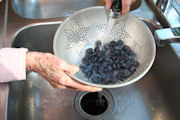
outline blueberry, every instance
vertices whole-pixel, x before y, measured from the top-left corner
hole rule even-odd
[[[96,62],[97,61],[97,57],[93,57],[91,58],[92,62]]]
[[[114,54],[115,56],[119,56],[120,55],[120,51],[119,50],[115,50]]]
[[[91,56],[94,57],[96,57],[96,53],[94,51]]]
[[[118,58],[116,56],[112,56],[112,58],[114,61]]]
[[[105,80],[101,81],[105,84],[109,84],[111,80],[111,78],[109,77],[107,77],[103,79]]]
[[[138,67],[139,67],[139,62],[135,61],[135,66]]]
[[[111,64],[113,64],[113,60],[111,59],[109,60],[109,64],[113,65]]]
[[[135,58],[136,54],[131,50],[132,51],[128,54],[134,56]]]
[[[104,71],[104,67],[100,67],[98,71],[101,75]]]
[[[87,54],[89,54],[93,53],[93,49],[92,48],[88,48],[86,51]]]
[[[99,65],[98,61],[97,63],[96,61],[94,64],[95,67],[98,67]]]
[[[120,60],[118,59],[117,58],[114,62],[114,64],[119,64]]]
[[[130,48],[126,45],[124,45],[123,48],[125,50],[129,50]]]
[[[122,66],[119,64],[117,64],[117,68],[120,68]]]
[[[112,76],[113,78],[117,78],[119,73],[116,69],[114,72],[113,70],[113,75]]]
[[[82,61],[84,64],[88,64],[89,63],[89,59],[85,57],[85,58],[82,59]]]
[[[80,65],[80,69],[82,69],[86,67],[86,64],[83,63]]]
[[[121,56],[122,55],[126,54],[125,51],[122,50],[121,52]]]
[[[100,63],[104,60],[103,57],[101,57],[98,59],[98,63],[99,61]]]
[[[115,84],[119,81],[118,78],[113,78],[112,80],[111,78],[111,83],[114,84]]]
[[[130,55],[129,54],[128,59],[133,60],[136,58],[132,55]]]
[[[133,73],[136,71],[136,67],[135,66],[131,66],[130,70],[132,74]]]
[[[102,43],[100,42],[102,41],[96,41],[95,45],[98,47],[100,47]]]
[[[124,78],[125,78],[129,77],[131,73],[130,72],[129,70],[125,69],[124,68],[123,73]]]
[[[101,50],[101,52],[100,50],[101,56],[105,56],[105,50]]]
[[[113,69],[117,69],[117,68],[116,64],[113,64]]]
[[[101,82],[99,78],[99,75],[97,74],[93,74],[92,73],[91,78],[94,82],[99,84]]]
[[[119,48],[119,46],[115,46],[115,49],[118,50]]]
[[[98,78],[96,73],[94,73],[91,75],[91,79],[97,79]]]
[[[111,41],[110,44],[111,47],[115,47],[116,46],[116,42],[115,41]]]
[[[112,59],[110,57],[106,57],[105,60],[107,62],[108,62]]]
[[[105,51],[110,49],[110,46],[107,44],[105,44],[104,47]]]
[[[105,56],[108,57],[110,56],[110,50],[108,50],[105,52]]]
[[[131,66],[131,61],[129,60],[127,60],[126,63],[129,69]]]
[[[86,67],[84,70],[85,73],[88,73],[89,71],[88,67],[87,69]]]
[[[92,72],[90,70],[87,74],[87,77],[90,78],[92,74]]]
[[[119,63],[122,65],[124,62],[125,64],[125,60],[122,59],[122,61],[121,59]]]
[[[123,77],[123,73],[121,72],[119,72],[118,77],[118,79],[122,81],[124,78]]]
[[[103,62],[102,64],[104,68],[106,68],[108,64],[106,63],[108,62]]]
[[[112,67],[110,65],[106,68],[108,68],[108,71],[112,71]]]
[[[121,40],[119,40],[117,41],[120,46],[123,46],[124,44],[125,43]]]
[[[97,74],[97,72],[98,68],[96,71],[95,66],[92,70],[92,74]]]
[[[106,78],[110,78],[111,80],[112,76],[112,72],[106,72]]]
[[[104,68],[104,72],[107,72],[109,70],[106,68]]]
[[[113,46],[111,49],[110,47],[110,52],[113,53],[114,53],[115,49]]]
[[[122,67],[127,68],[128,68],[128,67],[127,63],[122,63]]]
[[[93,65],[88,65],[87,68],[89,71],[92,69]]]
[[[100,47],[95,46],[97,47],[94,48],[94,52],[100,52]]]
[[[122,46],[118,46],[120,45],[114,47],[116,48],[114,49],[118,50],[122,50]]]

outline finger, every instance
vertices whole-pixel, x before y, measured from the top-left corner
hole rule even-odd
[[[109,10],[110,9],[112,4],[112,0],[106,0],[106,9]]]
[[[51,81],[47,80],[51,85],[52,87],[60,89],[66,89],[67,87],[59,84],[51,80],[49,80]]]
[[[122,12],[121,13],[122,15],[128,13],[129,9],[130,11],[131,0],[122,0]]]
[[[68,88],[67,87],[60,84],[59,84],[50,78],[45,75],[47,74],[41,73],[41,76],[48,81],[51,85],[52,86],[55,88],[64,89]]]
[[[79,71],[79,67],[75,65],[67,64],[67,62],[64,66],[64,71],[68,72],[69,73],[74,74],[78,72]]]
[[[81,91],[86,91],[93,92],[98,91],[102,91],[102,88],[93,87],[91,86],[85,85],[79,82],[74,80],[68,76],[64,73],[64,74],[62,79],[66,79],[61,81],[67,81],[63,83],[62,84],[69,87],[75,88]]]
[[[131,0],[131,4],[132,3],[136,2],[136,0]]]
[[[47,81],[55,88],[62,89],[66,89],[67,87],[59,84],[53,81]]]

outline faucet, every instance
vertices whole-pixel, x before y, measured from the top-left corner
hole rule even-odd
[[[163,29],[157,30],[155,32],[155,37],[157,38],[157,42],[159,45],[163,45],[167,43],[180,43],[180,14],[180,9],[175,6],[176,0],[148,0],[149,4],[150,5],[157,15],[156,15],[159,19],[161,22],[162,26],[166,28],[167,29]]]
[[[118,18],[120,15],[121,10],[122,12],[122,4],[121,0],[114,0],[113,4],[112,2],[111,10],[109,16],[109,17],[114,18]]]
[[[180,43],[180,27],[177,27],[173,28],[169,28],[157,30],[155,32],[155,36],[159,41],[160,39],[159,44],[163,44],[161,45],[168,43]]]

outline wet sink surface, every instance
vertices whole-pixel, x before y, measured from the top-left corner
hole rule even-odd
[[[155,61],[152,67],[148,73],[141,79],[137,82],[131,85],[122,88],[110,89],[106,89],[111,93],[114,98],[115,104],[114,110],[111,116],[106,119],[117,120],[159,120],[180,120],[180,95],[178,94],[180,81],[180,73],[179,75],[180,67],[180,62],[178,58],[169,45],[162,47],[157,47],[157,53]],[[23,81],[14,82],[10,83],[10,88],[8,106],[8,113],[7,111],[8,120],[60,120],[81,120],[86,119],[79,115],[74,106],[74,99],[78,92],[74,90],[66,89],[68,90],[61,90],[52,88],[41,76],[36,73],[32,72],[27,72],[27,79]],[[53,38],[56,30],[59,24],[55,23],[30,26],[23,30],[19,32],[15,38],[12,46],[17,48],[21,47],[25,47],[29,48],[29,51],[33,51],[48,52],[53,53]],[[152,31],[154,30],[151,24],[150,24]]]
[[[101,1],[99,0],[63,0],[50,0],[52,1],[46,0],[42,0],[44,1],[38,0],[13,0],[12,2],[12,6],[15,12],[19,15],[26,18],[35,19],[52,18],[62,17],[66,17],[73,13],[74,12],[81,9],[92,6],[96,6],[101,5]]]
[[[93,6],[98,6],[105,5],[105,4],[104,0],[50,0],[52,1],[46,0],[12,0],[12,6],[14,11],[19,15],[25,18],[36,19],[54,18],[63,17],[67,17],[69,16],[76,11],[81,9]],[[131,10],[135,10],[136,9],[140,6],[141,2],[141,0],[138,0],[131,5]]]

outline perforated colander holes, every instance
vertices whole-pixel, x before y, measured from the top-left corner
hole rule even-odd
[[[132,46],[135,53],[136,53],[141,50],[142,50],[142,46],[139,45],[136,41],[137,40],[133,40],[133,42]]]
[[[105,30],[107,29],[107,23],[103,23],[105,24],[97,25],[97,27],[103,34],[105,34]]]
[[[112,39],[121,39],[130,38],[130,36],[125,29],[125,27],[120,26],[122,25],[119,25],[115,26],[115,27],[112,32]]]
[[[65,29],[64,31],[66,36],[68,40],[67,39],[66,49],[70,49],[74,47],[78,47],[77,44],[79,42],[87,42],[87,40],[86,36],[90,28],[91,27],[84,27],[76,29],[72,28],[73,29],[69,28],[71,29]],[[75,46],[71,45],[73,44],[77,45]],[[76,43],[73,43],[74,42]]]

